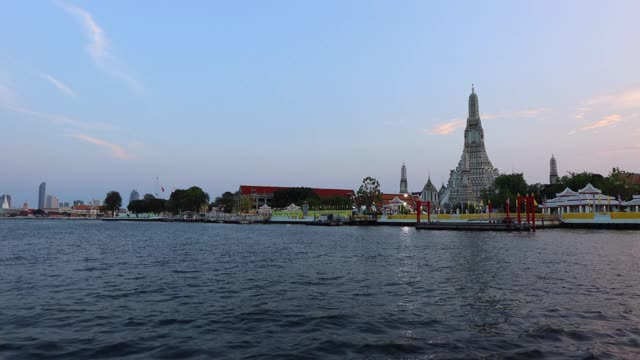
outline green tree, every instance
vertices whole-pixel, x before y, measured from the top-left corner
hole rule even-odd
[[[372,206],[377,203],[381,203],[382,199],[382,194],[380,190],[380,186],[378,180],[374,178],[370,177],[365,177],[361,185],[356,194],[355,200],[358,207],[365,206],[365,213],[372,213]]]
[[[221,211],[226,212],[224,213],[229,213],[233,212],[234,207],[235,203],[235,198],[232,192],[226,191],[220,197],[216,197],[215,201],[211,204],[213,208],[216,207]]]
[[[193,186],[186,190],[182,189],[177,189],[172,192],[166,205],[168,211],[174,214],[180,213],[184,211],[193,211],[198,212],[208,205],[209,199],[209,195],[200,188],[196,186]]]
[[[147,212],[146,207],[145,200],[133,200],[128,204],[127,208],[129,212],[137,214],[143,213]]]
[[[187,210],[186,205],[186,190],[182,189],[176,189],[171,193],[168,201],[167,202],[167,210],[173,214],[177,214]]]
[[[104,209],[108,210],[113,212],[113,216],[115,216],[117,211],[118,210],[119,210],[122,205],[122,199],[118,191],[111,191],[107,193],[107,194],[104,201]]]
[[[193,186],[186,190],[185,197],[186,201],[185,205],[187,210],[198,212],[203,210],[208,204],[210,199],[209,195],[200,188],[201,187]]]
[[[500,175],[495,178],[493,185],[487,188],[481,192],[482,201],[486,203],[489,199],[490,200],[494,209],[503,209],[508,198],[510,201],[510,211],[515,211],[515,200],[518,194],[525,195],[529,189],[522,173],[517,174],[508,174]]]
[[[238,207],[238,212],[242,213],[246,213],[251,211],[253,209],[254,203],[253,199],[250,196],[246,195],[242,195],[239,200]]]

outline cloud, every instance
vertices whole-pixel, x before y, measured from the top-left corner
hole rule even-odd
[[[112,157],[124,160],[131,160],[133,157],[126,152],[124,148],[118,145],[114,144],[102,139],[96,138],[92,136],[84,134],[73,134],[69,136],[79,140],[87,142],[107,149]]]
[[[571,135],[578,133],[576,132],[584,131],[588,131],[602,128],[612,126],[623,121],[622,116],[618,114],[613,114],[604,117],[597,121],[593,123],[587,125],[577,130],[573,130],[568,134]]]
[[[42,74],[41,76],[45,79],[47,80],[59,90],[66,95],[72,97],[76,97],[76,94],[65,84],[63,82],[48,74]]]
[[[479,117],[483,120],[491,120],[507,118],[537,118],[552,110],[549,108],[537,108],[535,109],[528,109],[516,111],[508,111],[489,114],[483,114]],[[466,121],[456,118],[444,123],[438,124],[424,132],[431,135],[447,135],[465,127]]]
[[[25,106],[21,106],[14,91],[10,88],[0,83],[0,106],[13,112],[23,114],[58,125],[65,125],[85,130],[92,129],[110,131],[118,129],[110,124],[86,122],[62,115],[34,110]]]
[[[622,109],[636,109],[640,108],[640,88],[633,88],[611,94],[597,96],[587,100],[585,104],[590,107],[597,106],[607,106]]]
[[[65,116],[51,113],[37,111],[24,107],[12,105],[4,105],[4,107],[12,111],[32,116],[33,117],[44,120],[50,123],[60,125],[66,125],[82,129],[93,129],[111,131],[117,129],[113,126],[108,124],[98,123],[91,123],[82,121]]]
[[[89,41],[87,46],[89,54],[96,66],[110,75],[125,82],[131,91],[138,93],[142,92],[143,88],[139,82],[132,76],[123,70],[123,64],[113,54],[110,42],[105,32],[98,24],[91,13],[79,7],[62,0],[54,0],[54,4],[76,18],[84,28]]]
[[[456,131],[456,130],[465,126],[465,121],[460,119],[453,119],[448,122],[436,125],[430,129],[424,131],[428,134],[435,135],[447,135],[452,133]]]

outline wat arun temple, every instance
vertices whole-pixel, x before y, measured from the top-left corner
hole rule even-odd
[[[439,201],[441,205],[449,204],[451,206],[461,203],[472,203],[481,200],[481,192],[485,189],[493,184],[494,180],[499,174],[498,170],[494,168],[487,154],[484,139],[484,133],[479,114],[478,96],[472,86],[472,93],[470,94],[468,103],[469,111],[464,134],[464,145],[461,157],[456,168],[451,170],[447,186],[440,189],[439,194]]]

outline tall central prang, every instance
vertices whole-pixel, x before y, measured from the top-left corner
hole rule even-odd
[[[458,164],[455,170],[451,170],[448,185],[448,203],[454,206],[458,203],[464,202],[465,203],[479,201],[482,190],[492,185],[495,179],[499,174],[498,170],[494,168],[490,161],[485,148],[484,137],[484,133],[479,113],[479,108],[478,97],[472,85],[472,92],[469,97],[468,105],[469,109],[469,113],[464,134],[464,145],[462,154]]]

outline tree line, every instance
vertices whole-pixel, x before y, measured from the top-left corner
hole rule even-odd
[[[496,178],[493,185],[483,191],[481,196],[484,202],[490,200],[494,209],[503,209],[508,198],[510,201],[510,211],[515,211],[515,198],[519,195],[533,194],[537,202],[541,204],[547,199],[555,198],[557,193],[561,192],[567,187],[577,192],[586,186],[590,183],[595,187],[601,190],[603,194],[615,197],[619,196],[623,201],[630,200],[634,194],[640,194],[640,184],[634,184],[630,181],[632,174],[614,167],[606,177],[600,174],[588,172],[570,172],[566,175],[559,178],[557,184],[543,184],[537,183],[531,184],[527,184],[522,173],[501,175]]]

